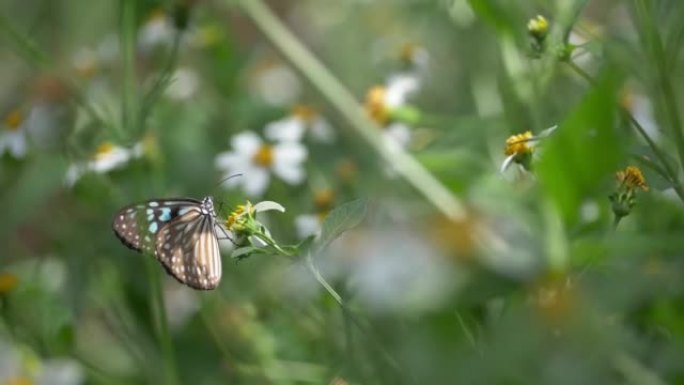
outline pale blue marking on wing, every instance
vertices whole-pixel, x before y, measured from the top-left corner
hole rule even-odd
[[[166,208],[161,208],[161,213],[159,217],[159,220],[163,222],[165,222],[171,219],[171,210],[172,209],[164,207]]]
[[[149,229],[148,229],[150,233],[156,233],[158,229],[158,224],[155,222],[153,222],[149,225]]]
[[[193,207],[192,206],[188,206],[180,209],[178,213],[179,215],[183,215],[193,209]]]

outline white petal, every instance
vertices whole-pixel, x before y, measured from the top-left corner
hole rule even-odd
[[[280,164],[295,165],[302,163],[306,158],[308,154],[306,147],[300,143],[294,142],[284,142],[275,146],[273,150],[274,162],[274,168]]]
[[[390,108],[394,108],[399,107],[405,104],[407,99],[414,95],[420,89],[420,81],[416,75],[411,73],[398,73],[391,76],[387,82],[387,86],[385,100],[386,105]]]
[[[335,132],[333,128],[328,121],[322,118],[317,118],[312,124],[310,129],[311,137],[318,142],[323,143],[329,144],[334,142],[336,138]]]
[[[67,170],[67,172],[65,176],[65,185],[69,186],[69,187],[73,186],[76,182],[81,177],[84,172],[83,167],[82,165],[71,165]]]
[[[262,195],[268,186],[270,176],[267,170],[262,168],[254,167],[247,171],[246,171],[242,178],[238,178],[241,182],[243,190],[245,194],[251,197],[257,197]]]
[[[390,145],[395,145],[401,148],[406,148],[411,140],[411,132],[410,127],[403,123],[395,122],[386,127],[384,131],[385,136]]]
[[[321,223],[318,216],[310,214],[306,214],[304,215],[300,215],[295,218],[295,225],[298,237],[302,239],[306,238],[312,235],[317,235],[321,228]]]
[[[505,172],[512,162],[515,156],[515,154],[511,154],[513,155],[508,156],[502,163],[500,170],[501,173]]]
[[[294,185],[300,184],[305,178],[305,172],[303,168],[299,164],[285,163],[277,163],[273,165],[273,172],[281,179],[289,184]]]
[[[235,135],[231,140],[231,144],[234,150],[238,153],[243,154],[250,157],[255,153],[256,153],[261,146],[262,142],[261,138],[255,133],[251,131],[246,131]]]
[[[255,212],[259,213],[260,212],[271,211],[275,210],[276,211],[284,212],[286,211],[284,207],[280,204],[276,202],[272,201],[263,201],[258,203],[253,207],[253,208]]]
[[[215,160],[215,164],[217,168],[223,171],[227,171],[229,173],[235,173],[244,172],[246,168],[250,167],[251,159],[242,154],[236,152],[230,151],[226,151],[228,152],[223,152],[217,155]]]
[[[305,129],[304,121],[302,119],[292,116],[287,118],[272,122],[266,125],[265,130],[265,136],[272,141],[299,141],[302,139]]]
[[[16,158],[22,158],[26,153],[27,147],[26,138],[23,132],[17,131],[18,132],[9,133],[6,138],[10,153]]]
[[[120,167],[127,163],[130,159],[131,155],[130,151],[120,147],[116,147],[108,153],[98,158],[91,162],[90,168],[94,171],[100,173],[105,173],[109,171]]]

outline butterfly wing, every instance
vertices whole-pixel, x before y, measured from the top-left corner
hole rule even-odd
[[[178,199],[172,199],[152,200],[123,208],[116,214],[112,226],[117,237],[126,245],[130,248],[137,251],[149,254],[155,254],[155,238],[160,229],[167,223],[188,212],[194,208],[198,210],[202,202],[193,199],[182,198]]]
[[[156,246],[155,255],[166,269],[168,273],[182,283],[196,289],[207,290],[215,289],[219,284],[222,272],[221,259],[218,240],[214,229],[215,225],[214,219],[211,215],[203,214],[199,208],[193,208],[162,226],[156,236],[155,242]]]

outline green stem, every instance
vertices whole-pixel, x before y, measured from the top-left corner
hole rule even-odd
[[[684,133],[682,130],[682,125],[678,110],[677,96],[670,80],[670,72],[668,69],[666,53],[657,26],[655,25],[644,0],[636,0],[637,15],[641,18],[640,22],[645,29],[647,41],[650,45],[655,66],[658,84],[664,100],[665,108],[671,126],[672,136],[675,140],[679,158],[680,164],[684,169]]]
[[[152,108],[162,93],[166,88],[172,79],[173,71],[176,66],[182,33],[181,31],[176,31],[173,42],[172,48],[166,63],[153,85],[143,99],[140,111],[138,126],[143,129]]]
[[[121,0],[121,33],[120,37],[121,41],[121,47],[123,66],[122,124],[129,138],[138,133],[137,121],[137,84],[135,70],[135,64],[136,57],[135,53],[136,43],[136,0]]]
[[[616,215],[615,214],[614,219],[612,225],[614,231],[616,231],[619,224],[623,217],[624,216]]]
[[[177,372],[174,355],[172,341],[168,326],[167,315],[164,300],[161,281],[156,263],[152,258],[146,258],[146,262],[151,289],[151,301],[157,335],[162,351],[164,360],[166,379],[165,383],[172,385],[178,384]]]
[[[383,138],[377,126],[368,118],[355,98],[351,93],[292,33],[261,0],[241,0],[237,2],[244,12],[271,43],[310,84],[326,99],[357,134],[383,159],[394,166],[397,172],[401,176],[441,212],[448,217],[457,220],[466,216],[463,204],[438,180],[414,158],[403,150],[392,145]],[[233,1],[225,0],[229,5]]]

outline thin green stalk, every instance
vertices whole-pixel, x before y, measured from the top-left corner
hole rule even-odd
[[[621,220],[622,220],[623,216],[617,215],[615,215],[613,220],[612,227],[613,231],[616,231]]]
[[[667,180],[671,181],[672,186],[680,199],[684,202],[684,189],[679,180],[677,171],[670,164],[663,152],[648,134],[640,123],[632,116],[630,112],[623,108],[621,108],[621,112],[646,142],[658,159],[668,176]],[[575,63],[569,60],[566,64],[591,85],[595,85],[596,81],[585,71]]]
[[[466,214],[463,204],[439,181],[414,158],[403,150],[391,145],[382,137],[378,128],[366,115],[356,99],[351,93],[292,33],[261,0],[242,0],[237,3],[244,12],[271,43],[334,108],[356,133],[382,158],[396,169],[397,173],[425,197],[438,210],[451,219],[462,219]],[[231,0],[226,0],[226,4],[232,4]]]
[[[123,64],[123,83],[122,106],[122,124],[128,138],[138,133],[138,126],[137,110],[138,104],[137,83],[135,71],[136,26],[136,0],[121,0],[120,41]]]
[[[172,78],[173,72],[176,66],[182,33],[181,31],[176,31],[174,38],[172,47],[166,62],[155,82],[145,96],[142,101],[139,117],[139,121],[138,126],[142,129],[144,129],[146,121],[149,116],[151,110],[159,97],[169,84]]]
[[[674,138],[679,157],[681,167],[684,168],[684,134],[678,108],[677,96],[670,80],[666,54],[657,26],[655,25],[644,0],[636,0],[637,15],[641,19],[640,22],[645,28],[646,37],[651,49],[657,75],[658,88],[661,92],[669,122],[671,126],[672,136]]]
[[[157,335],[161,348],[164,360],[166,384],[174,385],[178,384],[177,371],[174,355],[172,341],[168,326],[167,315],[164,300],[161,282],[157,265],[153,259],[145,257],[151,289],[151,302]]]

